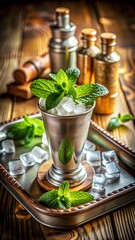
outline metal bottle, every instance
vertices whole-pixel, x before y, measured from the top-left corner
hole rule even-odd
[[[107,87],[109,91],[109,93],[101,98],[100,96],[96,101],[96,103],[95,112],[101,114],[110,114],[114,112],[117,101],[118,92],[119,78],[119,69],[120,55],[115,51],[116,39],[116,35],[113,33],[103,33],[100,35],[101,39],[101,47],[102,51],[101,53],[96,55],[95,60],[95,82],[103,85]]]
[[[70,13],[68,8],[60,7],[61,8],[56,8],[55,13],[56,11],[56,20],[55,24],[51,26],[52,34],[52,39],[50,40],[49,47],[50,57],[51,67],[51,72],[56,73],[61,67],[64,71],[65,70],[70,67],[75,67],[76,65],[76,50],[78,46],[78,41],[76,37],[74,36],[76,28],[76,24],[70,23]]]
[[[94,81],[94,56],[95,58],[96,54],[100,52],[99,48],[96,45],[95,47],[96,39],[97,39],[96,36],[97,32],[95,29],[91,28],[83,28],[81,34],[82,32],[82,38],[81,38],[83,42],[83,46],[79,47],[77,50],[77,66],[80,70],[80,75],[78,79],[77,84],[84,84],[93,83]]]

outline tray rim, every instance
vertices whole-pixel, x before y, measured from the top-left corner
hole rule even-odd
[[[17,197],[15,197],[13,193],[10,189],[10,187],[21,196],[22,196],[27,203],[28,204],[33,208],[40,213],[45,214],[49,216],[59,217],[61,216],[66,218],[75,214],[79,214],[85,212],[101,205],[105,203],[120,197],[131,192],[135,190],[135,182],[113,191],[90,202],[85,204],[80,205],[76,207],[72,207],[69,209],[54,209],[48,208],[40,204],[30,196],[30,194],[26,192],[26,190],[21,186],[17,180],[13,178],[5,168],[0,163],[0,181],[14,197],[19,201]],[[134,157],[135,155],[135,151],[128,147],[120,141],[116,139],[107,132],[93,121],[91,119],[91,126],[95,131],[100,133],[104,137],[110,141],[114,144],[118,145],[119,147],[132,157]],[[9,121],[4,122],[0,125],[2,126],[15,121],[20,120],[23,118],[21,117],[17,117],[19,118],[12,119]],[[29,114],[29,116],[34,117],[40,117],[41,115],[39,112],[35,114]],[[134,200],[132,198],[131,201],[129,201],[122,204],[125,205],[130,202]],[[53,227],[57,228],[58,227],[56,226],[51,226],[49,227]],[[9,185],[3,183],[7,182]],[[114,207],[118,209],[119,206]],[[79,225],[83,224],[82,223],[81,221]],[[111,212],[114,209],[110,209]],[[43,223],[41,223],[45,225],[47,224]],[[26,207],[25,208],[29,211]]]

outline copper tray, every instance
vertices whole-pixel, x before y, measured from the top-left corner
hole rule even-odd
[[[89,192],[93,194],[96,199],[92,202],[65,210],[51,209],[45,207],[38,203],[38,198],[44,191],[37,182],[36,178],[39,165],[40,164],[36,164],[32,167],[28,168],[24,174],[14,178],[8,173],[8,162],[12,160],[19,160],[19,154],[29,151],[36,145],[41,146],[41,138],[35,138],[33,142],[27,146],[16,146],[16,154],[0,154],[0,181],[7,189],[26,209],[37,221],[44,225],[54,228],[64,229],[68,229],[73,228],[96,218],[111,211],[120,207],[126,204],[134,201],[135,197],[135,180],[133,172],[133,169],[135,169],[135,151],[127,147],[122,143],[113,137],[100,127],[92,121],[91,122],[90,130],[87,138],[96,144],[97,148],[103,151],[114,149],[116,152],[119,159],[119,163],[121,170],[120,179],[115,182],[107,184],[106,188],[106,192],[104,195],[100,193],[94,193],[90,188]],[[3,123],[0,128],[0,131],[5,130],[10,125],[15,122],[22,121],[22,119],[16,119],[18,120],[13,120],[7,123]],[[30,116],[41,118],[40,114]]]

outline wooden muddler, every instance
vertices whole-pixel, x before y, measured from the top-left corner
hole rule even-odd
[[[20,67],[13,72],[13,74],[15,81],[16,84],[22,84],[30,81],[40,76],[43,71],[47,68],[50,67],[50,62],[49,53],[46,53],[40,56],[37,56],[34,58],[27,61]]]

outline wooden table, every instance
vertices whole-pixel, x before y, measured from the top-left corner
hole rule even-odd
[[[119,1],[102,1],[98,0],[92,1],[85,0],[71,1],[70,0],[65,3],[62,1],[37,1],[30,3],[23,1],[18,4],[16,0],[7,6],[4,6],[4,1],[2,1],[0,12],[0,94],[2,94],[0,98],[0,122],[6,122],[13,118],[17,118],[26,114],[35,113],[39,111],[37,104],[38,99],[34,97],[28,100],[24,100],[6,93],[7,85],[14,81],[12,74],[13,70],[30,58],[44,53],[48,51],[48,42],[51,37],[50,25],[54,20],[54,9],[59,6],[64,6],[69,8],[71,13],[71,21],[77,25],[76,35],[81,46],[81,29],[85,27],[92,27],[97,29],[98,35],[98,39],[97,44],[99,44],[99,34],[104,31],[114,32],[117,36],[117,50],[121,55],[120,78],[120,86],[118,103],[114,115],[119,113],[124,114],[130,113],[135,116],[135,77],[134,66],[135,60],[134,56],[135,52],[135,10],[134,6],[127,1],[117,2]],[[47,239],[51,240],[56,239],[97,239],[101,240],[112,239],[119,239],[124,240],[134,239],[135,233],[135,212],[134,203],[117,210],[77,228],[69,231],[52,230],[36,222],[32,217],[25,220],[16,217],[15,213],[16,201],[2,185],[0,188],[0,207],[1,211],[0,216],[1,220],[0,227],[0,239],[4,240],[13,239]],[[110,133],[115,138],[121,140],[123,144],[135,150],[135,142],[134,121],[130,121],[123,126]],[[106,130],[109,119],[112,115],[103,115],[93,114],[93,120]]]

